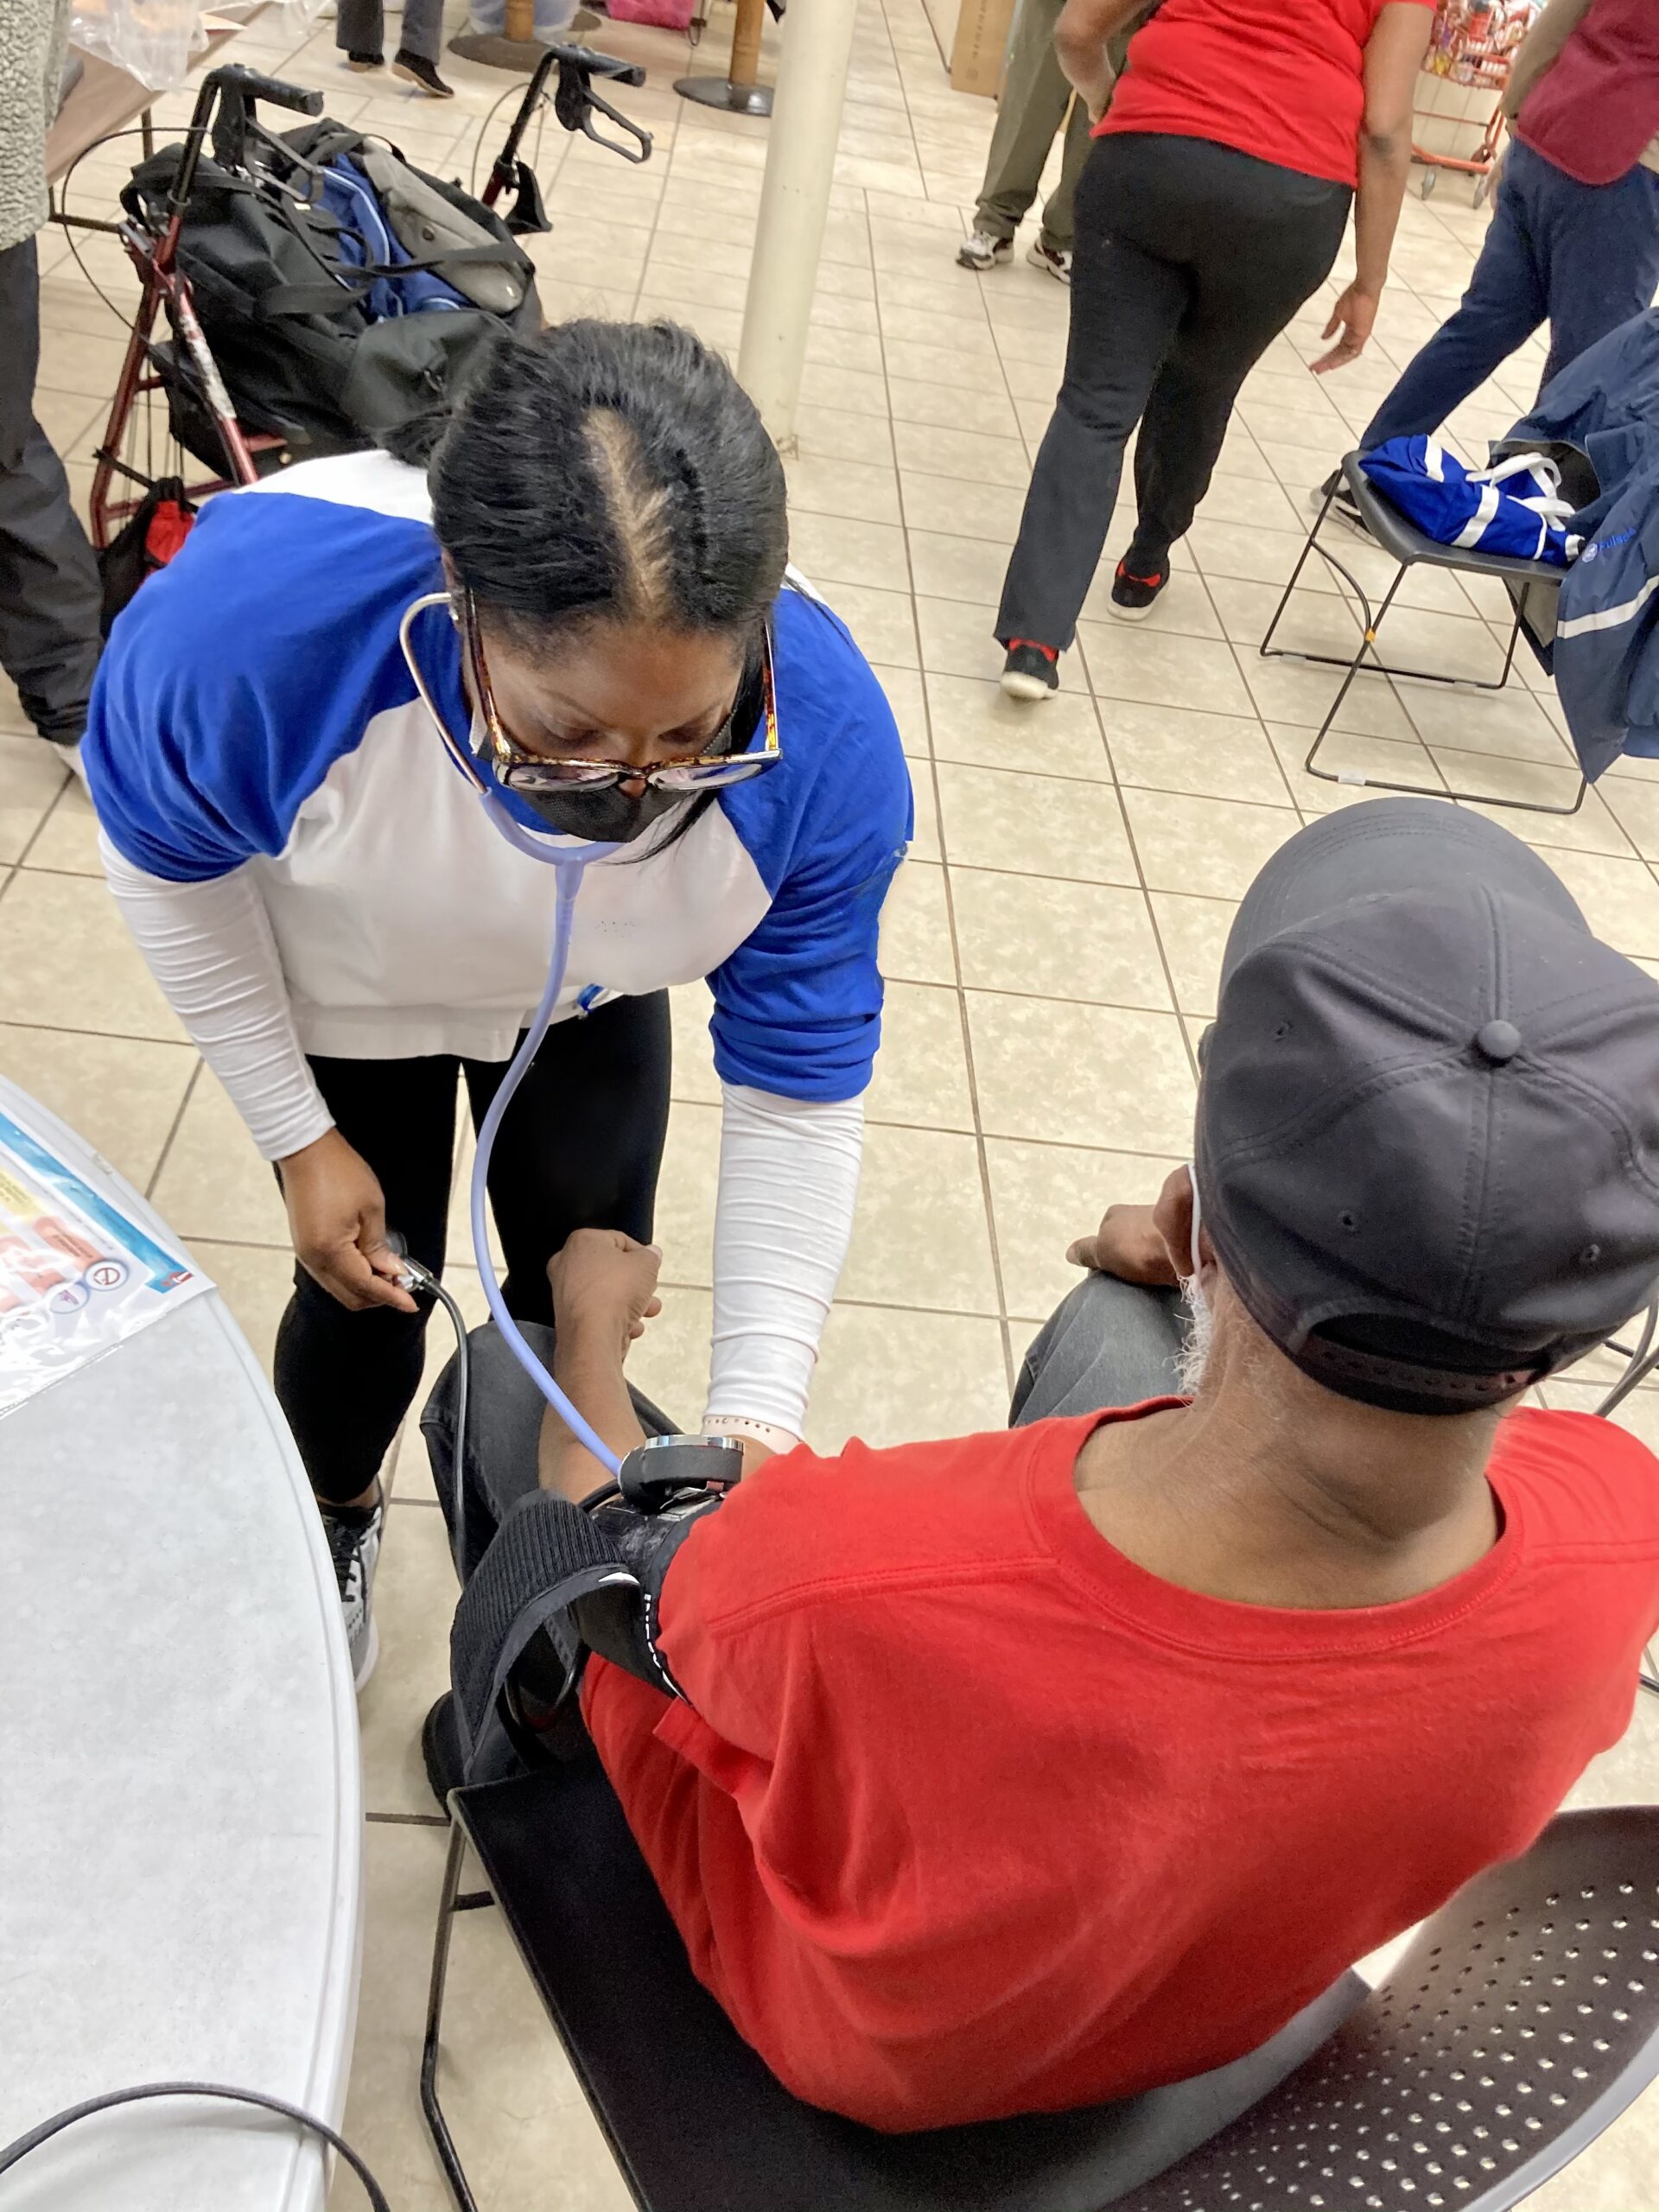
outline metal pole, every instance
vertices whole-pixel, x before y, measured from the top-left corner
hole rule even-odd
[[[830,192],[858,0],[794,0],[785,17],[774,106],[739,356],[738,374],[777,443],[786,451],[792,446],[811,310]]]

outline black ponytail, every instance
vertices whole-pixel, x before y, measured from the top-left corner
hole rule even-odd
[[[486,623],[531,651],[563,629],[595,620],[645,621],[689,632],[755,632],[782,585],[788,550],[783,467],[757,412],[725,361],[679,326],[575,320],[524,340],[504,340],[462,404],[429,464],[436,536]]]

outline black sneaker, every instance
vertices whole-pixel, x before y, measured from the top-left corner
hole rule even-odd
[[[351,51],[346,55],[346,66],[352,70],[361,73],[380,69],[385,65],[382,52]]]
[[[1134,574],[1128,564],[1133,554],[1118,563],[1109,597],[1110,612],[1119,620],[1136,621],[1145,619],[1170,580],[1166,559],[1157,564],[1137,560],[1137,568],[1146,572]]]
[[[447,1813],[448,1792],[463,1785],[464,1778],[462,1748],[453,1692],[445,1691],[431,1707],[423,1725],[420,1741],[427,1779],[441,1809]]]
[[[355,1687],[361,1691],[372,1674],[378,1656],[378,1633],[372,1611],[372,1594],[382,1534],[385,1508],[379,1504],[362,1510],[323,1508],[321,1516],[337,1581]]]
[[[1353,493],[1344,471],[1338,467],[1310,496],[1310,505],[1317,516],[1323,511],[1327,496],[1331,499],[1330,516],[1363,537],[1370,535]]]
[[[1039,701],[1058,689],[1058,651],[1027,639],[1014,639],[1008,643],[1001,683],[1006,695],[1022,701]]]
[[[399,49],[394,57],[391,67],[394,77],[414,85],[428,97],[448,99],[454,97],[453,89],[441,79],[433,62],[406,49]]]

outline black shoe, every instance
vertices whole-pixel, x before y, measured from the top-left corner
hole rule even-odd
[[[1006,695],[1024,701],[1038,701],[1058,690],[1058,653],[1055,650],[1027,639],[1014,639],[1008,644],[1001,683]]]
[[[464,1760],[453,1692],[445,1692],[431,1707],[422,1726],[421,1745],[427,1780],[442,1810],[448,1814],[448,1794],[464,1783]]]
[[[399,49],[394,57],[391,67],[394,76],[416,86],[429,97],[448,99],[454,97],[453,89],[442,79],[433,62],[406,49]]]
[[[1135,556],[1133,551],[1118,564],[1110,594],[1110,611],[1118,620],[1144,620],[1170,580],[1166,556],[1156,563]],[[1130,560],[1135,562],[1135,571],[1130,570]]]
[[[359,73],[380,69],[385,65],[382,52],[349,51],[346,57],[346,64],[348,68]]]
[[[1330,516],[1360,535],[1370,536],[1354,494],[1342,469],[1338,468],[1310,496],[1310,504],[1317,516],[1323,511],[1327,497],[1331,499]]]

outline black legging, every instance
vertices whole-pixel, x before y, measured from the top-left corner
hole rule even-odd
[[[1066,649],[1103,551],[1118,492],[1123,448],[1137,421],[1135,574],[1148,574],[1187,529],[1209,484],[1240,386],[1255,360],[1329,273],[1343,237],[1351,191],[1202,139],[1124,132],[1098,140],[1077,188],[1067,359],[1063,385],[1037,461],[1004,587],[995,635]]]
[[[506,1266],[504,1298],[515,1319],[551,1324],[547,1262],[576,1228],[603,1225],[649,1242],[669,1103],[671,1039],[666,993],[615,1001],[556,1027],[543,1044],[505,1116],[492,1160],[488,1192]],[[346,1503],[370,1486],[421,1381],[426,1312],[413,1317],[386,1307],[350,1312],[296,1265],[296,1289],[277,1333],[274,1384],[317,1496]],[[404,1236],[411,1254],[435,1273],[443,1268],[455,1123],[457,1067],[465,1077],[474,1126],[485,1115],[506,1066],[438,1055],[393,1061],[314,1058],[310,1064],[338,1129],[374,1170],[385,1194],[387,1224]]]

